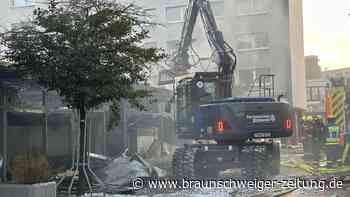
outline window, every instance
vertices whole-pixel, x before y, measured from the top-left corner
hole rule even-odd
[[[177,40],[171,40],[173,41],[168,41],[167,44],[167,52],[171,54],[175,53],[178,47],[179,43],[179,41]]]
[[[319,88],[312,88],[311,91],[311,99],[317,101],[321,100],[320,99],[320,93]]]
[[[254,79],[254,72],[252,70],[248,69],[246,70],[240,70],[239,73],[239,79],[240,83],[243,88],[249,88],[252,83],[253,83]]]
[[[182,125],[188,120],[187,116],[188,114],[186,109],[187,105],[186,96],[188,93],[186,90],[186,86],[178,86],[177,89],[177,102],[178,110],[176,114],[177,115],[177,119],[181,124]]]
[[[248,34],[242,34],[237,37],[237,49],[255,49],[264,48],[268,47],[269,40],[268,38],[268,34],[266,33],[250,33]]]
[[[249,49],[253,48],[252,40],[252,36],[250,35],[242,35],[238,37],[237,41],[238,45],[237,43],[237,49]]]
[[[145,30],[147,30],[149,32],[149,36],[151,36],[151,37],[155,35],[156,35],[157,27],[156,25],[152,24],[147,24],[144,26]]]
[[[152,9],[144,9],[144,12],[148,20],[148,21],[152,22],[156,22],[157,20],[157,12],[155,11],[158,11],[154,8],[150,8]]]
[[[237,5],[238,12],[237,10],[238,15],[249,15],[256,14],[267,13],[269,9],[270,5],[270,0],[237,0],[238,2],[238,7]]]
[[[168,39],[174,40],[175,39],[180,39],[182,31],[183,25],[183,23],[181,22],[179,23],[168,23],[167,26],[167,35]]]
[[[271,69],[269,68],[256,68],[254,71],[254,81],[256,86],[258,87],[259,85],[259,80],[261,75],[266,75],[271,74]],[[272,89],[273,83],[272,78],[266,77],[268,78],[262,78],[261,83],[262,83],[261,85],[268,89],[262,91],[264,91],[268,94],[270,93],[265,91],[267,91],[270,89],[273,91]]]
[[[175,7],[170,7],[166,8],[166,18],[167,22],[182,22],[184,19],[185,14],[186,10],[186,6],[179,6]]]
[[[12,6],[15,7],[19,7],[32,6],[33,4],[33,0],[12,0]]]
[[[211,7],[213,11],[213,13],[214,15],[219,17],[224,16],[224,2],[222,1],[212,1],[214,2],[210,2]]]
[[[214,100],[216,97],[216,83],[214,82],[204,82],[203,84],[203,88],[199,88],[197,93],[200,101],[207,101]]]
[[[238,63],[239,67],[248,69],[257,68],[255,69],[265,68],[269,66],[267,65],[271,65],[271,61],[273,60],[271,56],[271,52],[268,50],[264,50],[244,51],[239,51],[239,49],[237,54],[239,62]]]
[[[249,68],[252,64],[252,55],[249,53],[237,53],[237,57],[239,61],[238,63],[240,67]]]
[[[252,0],[252,8],[253,12],[258,13],[267,12],[269,5],[269,4],[268,0]]]
[[[312,100],[311,91],[312,88],[307,88],[307,101],[311,101]]]
[[[247,69],[241,70],[239,72],[239,80],[242,87],[249,88],[254,84],[252,83],[257,83],[254,85],[258,85],[259,83],[259,76],[262,75],[270,74],[271,72],[271,68],[264,67],[266,68]],[[266,86],[270,86],[272,85],[272,81],[266,79]]]
[[[267,33],[258,33],[253,35],[254,39],[253,37],[254,41],[254,48],[259,48],[266,47],[268,44],[268,38]]]
[[[143,11],[144,17],[143,21],[144,20],[150,23],[151,24],[146,24],[144,25],[145,29],[149,31],[149,33],[151,36],[155,34],[155,32],[157,29],[155,24],[153,23],[157,23],[158,17],[157,18],[157,13],[155,8],[151,8],[153,9],[144,9]]]
[[[173,77],[174,73],[170,70],[161,70],[160,72],[159,70],[158,79],[158,85],[165,85],[174,83],[174,75]]]
[[[155,42],[146,42],[148,43],[144,43],[143,46],[143,47],[147,49],[150,48],[156,48],[157,47],[157,43]]]
[[[258,68],[256,69],[255,70],[255,76],[258,77],[261,75],[265,75],[270,74],[271,70],[270,68]]]
[[[240,15],[244,14],[248,14],[250,11],[251,4],[251,0],[238,0],[237,8],[238,10],[238,14]]]
[[[308,87],[307,90],[307,101],[319,101],[321,100],[320,91],[320,87]]]

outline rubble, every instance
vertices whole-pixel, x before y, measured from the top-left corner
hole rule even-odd
[[[137,153],[127,157],[126,150],[122,155],[114,159],[106,157],[102,155],[90,154],[91,164],[90,162],[91,167],[103,184],[96,185],[96,192],[102,192],[108,194],[130,194],[136,192],[134,188],[132,183],[135,178],[145,178],[143,179],[164,177],[167,175],[164,170],[151,164],[143,158]],[[62,173],[57,174],[49,180],[58,182],[64,177],[74,177],[74,172],[70,169]]]
[[[149,163],[139,155],[137,153],[131,156],[127,156],[126,154],[122,154],[120,157],[116,158],[110,162],[107,166],[97,171],[97,176],[109,187],[117,187],[121,192],[121,189],[128,190],[128,189],[132,190],[132,181],[136,178],[162,177],[166,175],[165,171],[159,168],[154,166]]]
[[[91,170],[96,170],[106,167],[111,161],[112,163],[112,159],[103,155],[93,153],[89,153],[90,161],[90,167],[93,169]]]

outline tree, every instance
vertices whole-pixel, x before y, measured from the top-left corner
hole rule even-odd
[[[49,90],[56,90],[63,98],[65,103],[71,108],[77,109],[80,115],[80,158],[87,158],[87,153],[82,142],[86,139],[85,126],[86,112],[90,109],[107,102],[113,103],[117,102],[122,98],[127,98],[137,104],[137,98],[147,95],[146,92],[133,90],[133,85],[146,80],[149,74],[150,65],[159,61],[165,57],[163,50],[156,48],[144,48],[140,46],[142,41],[148,37],[147,21],[143,20],[144,14],[141,9],[131,4],[126,5],[110,0],[72,0],[61,3],[55,0],[51,0],[47,9],[39,8],[34,10],[32,20],[20,24],[8,31],[1,34],[1,43],[4,47],[2,53],[4,58],[11,63],[22,77],[32,79]],[[82,186],[84,169],[79,167],[79,185]]]

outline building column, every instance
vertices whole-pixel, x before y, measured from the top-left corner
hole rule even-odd
[[[138,146],[137,133],[137,128],[132,128],[134,129],[130,129],[128,135],[129,133],[129,138],[128,142],[129,146],[128,149],[129,147],[129,154],[130,156],[135,154],[136,152],[137,154]]]
[[[106,151],[107,147],[106,148],[107,141],[107,136],[106,138],[107,133],[106,118],[106,113],[104,109],[103,111],[103,155],[107,155],[107,149]]]
[[[164,150],[164,146],[165,136],[163,135],[165,135],[164,131],[165,133],[164,124],[164,119],[163,114],[161,114],[160,119],[160,127],[159,134],[160,148],[161,150],[160,151],[161,155],[163,155],[165,151]]]

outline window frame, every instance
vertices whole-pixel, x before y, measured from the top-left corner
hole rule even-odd
[[[184,22],[187,6],[185,5],[177,5],[175,6],[169,6],[165,7],[165,18],[167,23],[182,23]],[[180,19],[178,20],[168,20],[168,16],[167,13],[168,9],[172,9],[173,8],[182,8],[180,12],[181,12],[180,15]]]
[[[261,50],[268,50],[270,45],[270,41],[269,34],[268,32],[249,32],[247,33],[240,33],[236,35],[236,39],[237,43],[236,44],[236,48],[238,52],[250,51]],[[249,36],[249,37],[251,48],[240,48],[238,47],[239,43],[240,37],[244,37],[242,36]],[[256,35],[259,35],[257,34],[262,34],[266,35],[267,42],[265,46],[256,47],[257,43],[255,40],[256,39]]]
[[[307,102],[320,102],[322,99],[321,90],[325,87],[319,86],[309,86],[311,87],[306,87],[306,92]],[[317,89],[315,90],[317,90],[317,96],[314,97],[313,90]]]
[[[22,8],[33,7],[35,3],[35,0],[21,0],[23,1],[25,5],[17,5],[16,2],[17,1],[19,0],[10,0],[10,7],[13,8]]]
[[[170,40],[166,41],[166,51],[171,54],[175,52],[177,51],[175,50],[177,50],[180,43],[180,40]],[[169,47],[171,45],[169,44],[174,44],[174,47],[171,51]]]
[[[237,10],[236,9],[237,15],[238,17],[245,16],[247,16],[262,15],[269,14],[271,12],[271,8],[270,6],[266,7],[266,10],[262,11],[256,11],[254,7],[254,1],[257,1],[255,0],[236,0]],[[242,13],[240,11],[240,1],[249,1],[249,7],[248,12]],[[266,0],[268,5],[271,5],[271,0]]]
[[[251,88],[250,87],[254,81],[254,69],[250,68],[246,68],[238,70],[238,75],[239,85],[247,88]],[[241,80],[241,72],[243,74],[242,72],[247,72],[246,74],[250,73],[248,74],[250,75],[244,76],[243,75],[242,79],[246,79],[245,80]],[[245,83],[246,81],[248,83]],[[251,77],[251,82],[250,80]],[[242,83],[243,81],[244,83]]]
[[[215,10],[213,9],[214,7],[213,5],[217,3],[221,3],[223,4],[223,8],[225,8],[225,1],[223,0],[213,0],[208,2],[210,2],[210,5],[213,12],[214,17],[217,19],[223,19],[225,15],[224,11],[225,9],[222,10],[222,15],[217,15],[215,14]]]
[[[156,11],[158,11],[157,8],[146,8],[144,9],[143,10],[144,14],[148,14],[150,18],[149,18],[151,23],[156,23],[159,19],[159,13]],[[154,12],[154,15],[151,13]]]
[[[142,47],[147,49],[152,48],[157,48],[158,46],[158,45],[157,41],[155,41],[151,40],[151,41],[144,42],[142,45]],[[151,45],[154,44],[154,46],[147,47],[147,45]]]
[[[239,84],[242,85],[241,79],[240,74],[240,72],[250,72],[251,74],[252,81],[250,82],[247,80],[249,84],[245,84],[245,82],[243,85],[248,85],[246,86],[251,87],[253,85],[259,85],[259,81],[257,80],[259,76],[257,71],[260,70],[268,70],[270,74],[272,72],[272,68],[268,66],[264,66],[262,67],[253,67],[241,69],[238,72],[238,76]],[[242,77],[246,79],[248,78],[246,77]]]

